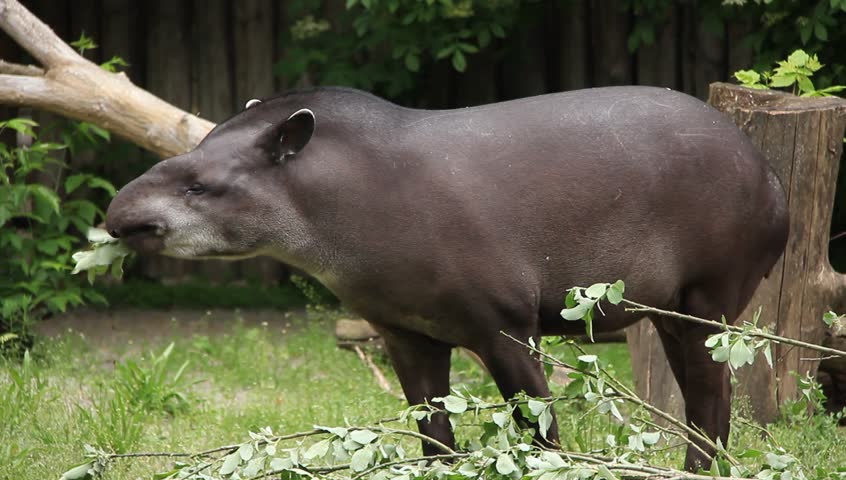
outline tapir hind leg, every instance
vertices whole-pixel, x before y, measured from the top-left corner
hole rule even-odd
[[[430,399],[449,395],[450,358],[452,346],[426,336],[406,330],[374,326],[385,342],[386,349],[403,389],[405,396],[411,406],[427,403],[437,405]],[[455,446],[454,436],[446,415],[442,413],[434,413],[429,421],[425,419],[418,421],[418,428],[421,433],[438,441],[451,448]],[[422,447],[425,456],[445,453],[441,449],[424,441]]]
[[[719,440],[726,446],[730,429],[731,391],[730,377],[727,364],[714,361],[705,345],[708,336],[720,332],[718,328],[685,322],[681,320],[660,317],[653,320],[661,338],[666,354],[685,400],[685,413],[688,425],[703,432],[712,440]],[[683,293],[680,309],[683,313],[707,319],[719,319],[722,314],[732,323],[747,302],[748,297],[739,303],[739,297],[744,296],[737,288],[728,288],[725,284],[717,291],[704,288],[690,288]],[[696,442],[700,449],[688,445],[684,468],[689,471],[709,467],[714,449],[700,442]]]

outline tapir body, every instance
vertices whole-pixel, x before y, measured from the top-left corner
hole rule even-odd
[[[452,346],[466,347],[480,355],[506,399],[521,391],[537,397],[550,394],[538,361],[501,331],[523,340],[541,335],[584,333],[584,323],[564,321],[560,315],[567,288],[624,279],[627,297],[645,304],[702,317],[736,319],[785,248],[788,226],[785,192],[763,156],[728,118],[695,98],[670,90],[647,87],[611,87],[559,93],[457,110],[432,111],[403,108],[358,90],[330,88],[293,92],[261,102],[217,126],[194,151],[163,161],[122,189],[108,210],[107,228],[140,251],[189,258],[240,258],[267,254],[310,273],[381,332],[408,400],[417,404],[449,393],[449,359]],[[726,366],[712,361],[703,343],[712,329],[656,316],[654,321],[686,401],[687,420],[725,443],[729,429],[730,389]],[[640,316],[609,306],[593,320],[595,331],[613,331],[634,323]],[[419,423],[422,432],[450,446],[455,443],[445,417]],[[690,447],[685,467],[702,465],[707,457]],[[426,454],[438,451],[424,443]]]

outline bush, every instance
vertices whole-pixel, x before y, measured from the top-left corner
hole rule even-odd
[[[66,151],[74,152],[95,147],[101,139],[109,140],[108,132],[86,123],[70,123],[61,130],[62,143],[39,141],[35,132],[36,122],[22,117],[0,122],[0,132],[9,129],[35,140],[30,146],[12,146],[0,144],[0,223],[0,248],[5,253],[0,260],[0,351],[18,353],[32,344],[34,324],[47,316],[87,302],[104,302],[103,297],[68,274],[72,269],[71,255],[89,226],[104,217],[104,213],[90,200],[72,197],[73,193],[86,189],[98,189],[113,197],[116,189],[107,181],[94,175],[72,172],[62,158]]]

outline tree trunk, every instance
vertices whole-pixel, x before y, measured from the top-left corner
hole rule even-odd
[[[763,280],[746,310],[737,323],[750,320],[760,305],[763,312],[759,324],[780,335],[812,343],[822,343],[825,332],[822,316],[824,312],[843,303],[846,296],[846,283],[843,276],[834,272],[828,261],[828,243],[835,184],[846,125],[846,101],[836,98],[802,98],[780,92],[748,89],[728,84],[716,83],[711,85],[709,102],[734,120],[761,150],[773,166],[788,195],[791,230],[786,250],[767,278]],[[773,344],[774,366],[771,370],[763,359],[757,359],[754,365],[738,371],[739,385],[735,392],[750,398],[754,419],[764,423],[774,420],[781,404],[799,396],[797,380],[792,373],[815,375],[818,364],[816,352]],[[671,378],[668,365],[652,327],[640,325],[629,330],[629,338],[638,391],[649,402],[663,409],[678,411],[680,399],[675,382],[666,382],[658,388],[653,388],[656,379]]]

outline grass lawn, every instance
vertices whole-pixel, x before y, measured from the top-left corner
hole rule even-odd
[[[337,313],[301,314],[271,322],[242,321],[234,313],[211,328],[171,328],[151,323],[149,335],[124,336],[118,331],[98,332],[91,325],[87,335],[72,331],[41,341],[28,364],[8,361],[0,362],[0,479],[54,479],[83,460],[83,445],[88,444],[116,452],[147,451],[195,451],[246,441],[249,432],[269,425],[276,434],[309,430],[314,425],[365,425],[397,414],[407,406],[404,401],[378,387],[370,371],[353,353],[336,348],[332,331]],[[846,466],[846,436],[829,417],[821,416],[771,425],[772,438],[810,467]],[[608,432],[619,426],[608,417],[590,412],[587,405],[577,403],[557,406],[563,444],[570,449],[600,449]],[[475,363],[456,352],[453,362],[453,385],[490,400],[499,399],[493,383]],[[117,460],[105,477],[112,479],[148,478],[154,472],[167,470],[170,460]],[[625,345],[592,345],[585,348],[613,364],[619,378],[631,384],[631,370]],[[766,447],[758,429],[736,421],[730,447],[733,452]],[[684,453],[678,447],[653,454],[649,460],[679,468]],[[400,388],[386,360],[377,354],[374,358],[398,393]],[[478,427],[459,426],[459,441],[478,434]],[[416,439],[403,442],[410,454],[420,451]],[[135,313],[134,327],[144,329],[143,313]],[[167,358],[162,354],[172,341],[175,345]],[[185,363],[179,381],[171,380]]]

